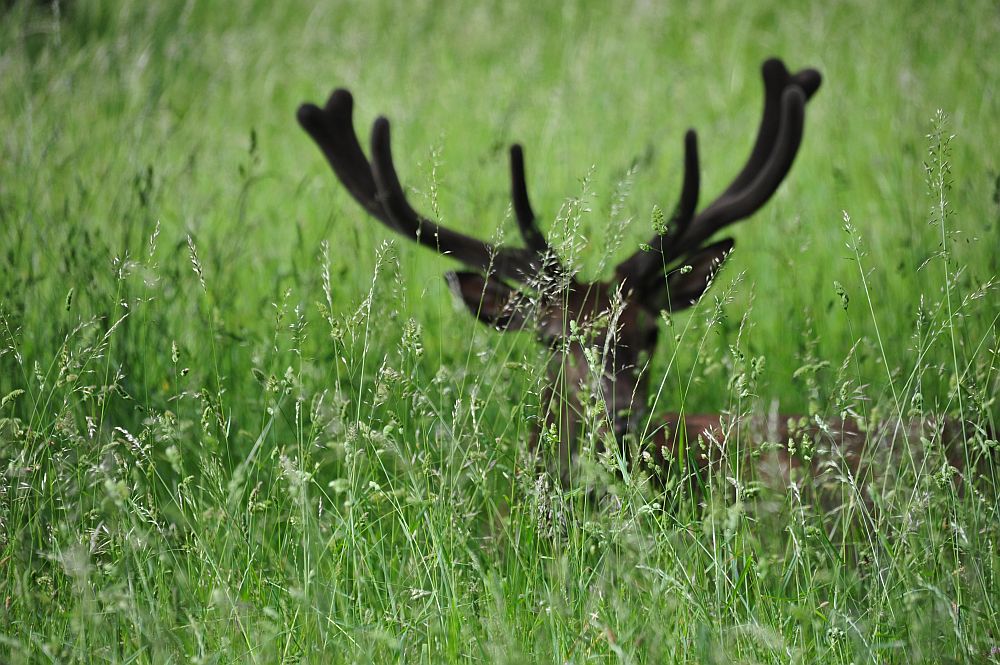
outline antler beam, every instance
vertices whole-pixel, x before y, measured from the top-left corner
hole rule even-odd
[[[512,199],[516,218],[527,249],[495,246],[440,225],[419,214],[408,202],[399,179],[392,159],[389,120],[383,117],[376,118],[371,135],[371,163],[360,146],[353,124],[353,98],[348,90],[338,89],[333,92],[324,108],[304,103],[298,110],[298,121],[320,148],[336,175],[354,199],[373,217],[394,231],[478,270],[521,282],[530,280],[552,261],[547,243],[539,229],[529,201],[524,174],[523,150],[517,144],[511,148]]]
[[[664,235],[654,235],[648,244],[653,251],[638,251],[618,266],[617,273],[641,287],[651,280],[660,279],[673,261],[699,249],[706,240],[723,227],[750,216],[768,201],[789,171],[800,145],[803,131],[805,104],[820,86],[821,76],[815,69],[805,69],[792,76],[780,59],[769,59],[762,66],[765,93],[764,110],[754,147],[744,167],[720,196],[699,213],[695,214],[699,187],[697,138],[693,129],[685,134],[685,171],[680,200]]]

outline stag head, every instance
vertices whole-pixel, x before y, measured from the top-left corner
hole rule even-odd
[[[789,171],[802,139],[805,104],[821,85],[820,73],[810,68],[791,75],[778,58],[763,63],[764,109],[756,141],[746,164],[721,196],[697,212],[700,183],[696,132],[689,130],[684,137],[684,178],[679,201],[664,230],[616,267],[611,280],[582,283],[562,264],[542,234],[528,197],[522,147],[513,145],[510,154],[513,209],[525,248],[496,246],[442,226],[416,212],[407,201],[391,156],[389,120],[379,117],[371,130],[370,162],[359,144],[352,122],[353,98],[343,88],[333,92],[324,108],[305,103],[298,111],[299,122],[321,149],[342,184],[369,215],[397,233],[459,261],[472,270],[447,273],[452,290],[478,319],[504,332],[529,328],[554,351],[543,401],[548,423],[558,425],[560,444],[560,471],[566,479],[582,424],[581,388],[586,385],[598,391],[606,407],[605,427],[613,431],[618,442],[642,425],[646,410],[646,362],[656,345],[660,311],[678,312],[696,303],[712,282],[712,278],[733,247],[732,238],[710,241],[721,228],[750,216],[768,201]]]

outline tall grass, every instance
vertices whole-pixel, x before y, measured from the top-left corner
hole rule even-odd
[[[1000,648],[997,470],[998,271],[1000,66],[993,55],[1000,19],[991,3],[803,6],[750,3],[595,5],[392,3],[144,3],[15,3],[0,13],[0,308],[0,660],[7,662],[453,661],[518,662],[994,662]],[[673,317],[651,364],[657,409],[762,414],[776,408],[822,419],[852,413],[866,421],[948,415],[964,421],[965,480],[933,454],[906,455],[888,479],[867,489],[842,478],[843,506],[830,510],[797,485],[763,493],[721,475],[698,497],[677,481],[664,493],[597,460],[594,484],[609,488],[600,502],[586,487],[563,488],[535,470],[527,444],[538,423],[546,354],[528,335],[497,335],[454,306],[440,275],[452,263],[390,236],[351,202],[293,119],[295,106],[341,84],[355,89],[360,133],[380,111],[393,118],[396,158],[414,201],[452,228],[514,242],[505,181],[505,145],[525,142],[532,195],[564,259],[595,279],[648,236],[653,204],[668,210],[679,184],[681,134],[688,125],[701,131],[705,192],[720,192],[749,148],[760,105],[759,62],[773,54],[823,70],[825,84],[809,107],[804,148],[776,199],[737,231],[738,250],[710,293],[692,312]],[[939,451],[941,441],[909,441],[914,451]]]

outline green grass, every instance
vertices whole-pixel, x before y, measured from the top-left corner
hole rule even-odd
[[[532,199],[548,230],[579,224],[577,265],[587,277],[631,252],[649,233],[652,205],[670,209],[679,188],[682,134],[691,125],[700,132],[705,197],[722,190],[750,149],[761,106],[760,62],[770,54],[822,70],[826,82],[808,108],[805,143],[789,178],[766,208],[736,229],[737,251],[708,298],[664,335],[652,369],[663,410],[795,411],[830,416],[852,408],[870,416],[949,414],[997,430],[1000,200],[1000,17],[994,3],[744,3],[491,3],[305,3],[75,2],[62,7],[21,2],[0,10],[0,657],[5,662],[873,662],[1000,661],[1000,535],[995,466],[986,463],[958,493],[946,468],[904,468],[864,506],[829,512],[787,489],[766,501],[734,502],[728,492],[662,497],[638,481],[610,480],[615,499],[598,506],[584,490],[562,492],[538,478],[527,457],[546,353],[527,335],[498,335],[456,308],[440,275],[456,264],[390,235],[351,201],[293,117],[300,101],[321,102],[335,85],[354,89],[361,140],[379,112],[394,120],[395,157],[415,204],[457,229],[516,241],[508,200],[506,145],[524,142]],[[969,455],[989,445],[984,430],[969,431]],[[626,222],[626,241],[610,254],[606,238]],[[731,292],[718,317],[713,299]]]

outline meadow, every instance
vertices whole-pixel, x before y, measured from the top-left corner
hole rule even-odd
[[[1000,13],[995,2],[652,2],[335,2],[73,0],[0,4],[0,663],[443,662],[807,663],[1000,662],[1000,505],[997,494],[1000,288]],[[474,320],[451,295],[441,275],[459,265],[388,232],[352,201],[294,117],[300,102],[322,103],[334,86],[351,88],[362,142],[378,113],[392,118],[395,160],[413,203],[454,229],[518,244],[509,201],[507,146],[524,143],[533,204],[562,257],[588,279],[601,277],[650,235],[654,205],[669,211],[681,184],[683,131],[699,130],[704,201],[724,189],[750,150],[761,109],[760,63],[769,56],[822,71],[824,84],[807,108],[804,144],[786,181],[763,210],[734,228],[736,250],[701,304],[673,318],[650,365],[660,410],[741,414],[782,410],[821,419],[853,413],[865,418],[948,416],[966,421],[965,455],[985,462],[961,473],[947,465],[904,464],[865,498],[834,509],[813,503],[794,485],[762,499],[731,494],[725,472],[703,494],[605,468],[600,499],[588,487],[563,487],[538,471],[529,454],[548,351],[527,334],[500,334]]]

